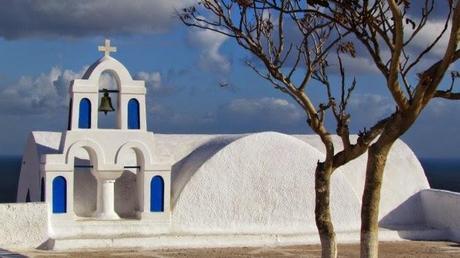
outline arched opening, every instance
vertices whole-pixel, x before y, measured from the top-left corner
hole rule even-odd
[[[45,201],[45,180],[43,176],[41,180],[40,195],[40,201],[43,202]]]
[[[138,191],[137,186],[137,174],[139,173],[139,169],[132,167],[134,168],[125,168],[122,174],[115,182],[115,210],[118,215],[122,218],[136,218],[136,213],[139,209],[138,201],[137,196]]]
[[[164,181],[162,177],[160,176],[156,176],[152,178],[150,185],[150,211],[153,212],[163,212],[164,210]]]
[[[84,98],[80,101],[79,110],[79,121],[78,128],[84,129],[88,129],[91,128],[91,103],[89,99],[88,98]]]
[[[57,214],[58,213],[66,213],[67,211],[67,189],[66,180],[63,176],[59,176],[55,178],[54,177],[52,184],[53,198],[52,207],[53,213]]]
[[[71,97],[70,100],[69,106],[68,121],[68,125],[67,130],[71,130],[72,126],[72,118],[73,110],[72,112],[73,105],[73,101]]]
[[[139,103],[137,99],[133,98],[129,100],[128,105],[128,129],[140,129],[140,118]]]
[[[26,198],[25,202],[27,203],[31,202],[30,193],[30,189],[27,190]]]
[[[124,168],[123,174],[116,180],[115,185],[115,210],[121,218],[136,218],[136,212],[139,211],[139,198],[140,184],[142,181],[140,178],[141,172],[142,174],[143,164],[142,159],[137,151],[131,148],[126,150],[121,158],[118,162],[119,164],[123,164]]]
[[[118,81],[115,75],[110,71],[105,71],[101,73],[99,80],[99,103],[98,107],[102,106],[101,105],[101,101],[104,96],[103,89],[107,89],[109,93],[110,103],[114,110],[114,112],[98,112],[98,128],[105,129],[116,129],[120,128],[118,118],[119,120],[119,88]],[[107,101],[105,105],[109,104]]]
[[[73,198],[74,206],[74,211],[77,216],[82,217],[91,217],[96,210],[97,200],[97,181],[92,172],[94,162],[92,161],[88,152],[85,148],[82,147],[77,150],[75,154],[74,161],[74,194]]]

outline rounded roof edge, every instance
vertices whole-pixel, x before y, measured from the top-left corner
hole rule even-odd
[[[188,171],[188,177],[182,189],[177,188],[177,182],[172,181],[173,191],[172,207],[173,213],[172,220],[176,230],[205,233],[226,232],[244,232],[248,234],[258,232],[281,232],[286,229],[305,232],[314,228],[314,214],[311,210],[314,204],[314,173],[317,161],[325,156],[311,145],[303,141],[289,135],[273,132],[262,132],[237,138],[222,147],[193,171]],[[331,183],[332,190],[331,207],[333,217],[339,228],[346,228],[358,226],[359,216],[359,199],[342,173],[336,173]]]
[[[133,79],[127,68],[118,60],[110,56],[103,56],[91,65],[88,68],[83,75],[82,79],[87,80],[97,80],[102,73],[106,71],[110,71],[114,73],[118,78],[121,82],[128,81],[132,81]]]
[[[174,165],[172,169],[171,188],[172,199],[173,207],[187,183],[199,169],[216,155],[229,147],[245,141],[265,141],[276,138],[283,138],[287,141],[292,141],[289,143],[295,143],[310,148],[320,156],[324,155],[310,144],[295,137],[286,134],[270,131],[265,132],[260,132],[251,134],[235,135],[226,135],[213,138],[199,146],[188,155]],[[260,144],[250,144],[256,148],[260,148]]]
[[[180,193],[190,179],[200,167],[204,164],[210,159],[217,153],[233,142],[241,138],[245,138],[245,135],[238,135],[234,136],[218,136],[207,141],[202,144],[195,149],[181,160],[176,163],[172,168],[171,175],[171,186],[172,202],[175,203],[175,200],[179,197]]]

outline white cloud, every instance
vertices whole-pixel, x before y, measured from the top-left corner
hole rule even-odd
[[[228,38],[227,36],[208,30],[197,29],[191,29],[188,34],[188,40],[191,45],[200,49],[200,55],[199,64],[202,69],[222,73],[227,73],[230,69],[230,63],[228,59],[220,52],[221,47]]]
[[[351,108],[360,109],[367,109],[372,106],[376,108],[371,112],[374,114],[378,115],[382,115],[390,111],[392,107],[390,99],[381,95],[375,94],[356,94],[354,95],[353,95],[349,102],[349,104]]]
[[[154,103],[148,107],[153,128],[158,131],[182,133],[242,133],[271,130],[289,132],[299,132],[307,130],[304,114],[298,106],[280,98],[265,97],[263,98],[241,98],[232,100],[217,107],[203,103],[203,106],[199,109],[189,109],[182,107],[175,106],[170,103]]]
[[[284,99],[267,97],[257,99],[252,99],[242,98],[234,100],[224,107],[224,112],[233,116],[241,117],[243,120],[248,118],[253,121],[260,120],[264,120],[267,122],[277,124],[290,124],[294,122],[298,122],[304,116],[300,108]]]
[[[433,21],[428,21],[424,27],[414,38],[410,45],[412,49],[410,50],[415,51],[419,52],[428,47],[438,36],[443,30],[445,25],[445,21],[441,20],[437,20]],[[447,47],[449,39],[450,29],[450,25],[436,46],[432,50],[431,54],[438,58],[442,57]],[[408,39],[410,35],[411,35],[413,31],[411,26],[406,26],[404,31],[405,33],[405,38]],[[412,52],[408,54],[413,54]]]
[[[439,16],[434,19],[429,20],[423,28],[406,47],[405,50],[410,59],[410,63],[414,61],[422,51],[428,47],[436,38],[444,28],[445,19],[438,19]],[[350,37],[347,39],[353,42],[355,47],[357,56],[353,58],[348,55],[343,55],[342,57],[346,73],[357,74],[355,75],[370,74],[375,74],[380,73],[374,62],[369,54],[367,49],[358,41],[354,37]],[[413,74],[423,71],[436,62],[442,57],[446,49],[449,40],[450,26],[433,49],[427,54],[424,57],[418,65],[412,70]],[[385,63],[392,56],[384,41],[380,39],[380,54]],[[337,73],[338,69],[336,54],[329,55],[328,62],[334,66],[332,71]],[[404,37],[407,41],[413,32],[412,26],[410,24],[404,26]],[[407,17],[417,22],[418,18]],[[401,59],[401,61],[404,61],[403,55]]]
[[[85,69],[83,69],[79,72],[75,72],[70,70],[64,70],[54,66],[48,73],[43,73],[34,78],[29,76],[23,76],[16,82],[3,88],[0,92],[0,110],[6,114],[24,115],[33,114],[45,114],[58,111],[68,105],[68,88],[72,80],[82,76]]]
[[[186,71],[182,70],[178,71],[174,69],[171,69],[164,73],[156,71],[154,72],[148,72],[142,71],[138,73],[133,77],[138,80],[144,80],[146,84],[147,91],[150,96],[164,95],[168,95],[174,93],[177,89],[176,85],[176,81],[180,79],[185,75]]]
[[[368,128],[378,121],[386,117],[392,113],[395,109],[395,105],[391,98],[377,94],[365,93],[367,94],[356,94],[352,95],[348,105],[348,111],[351,115],[351,121],[352,129],[356,130],[360,130],[364,127]]]
[[[379,71],[376,66],[370,58],[365,55],[368,54],[363,52],[364,56],[360,56],[352,57],[348,55],[343,55],[341,56],[344,68],[346,75],[350,74],[357,75],[362,75],[369,74],[376,75]],[[330,65],[333,66],[332,72],[339,73],[339,65],[336,56],[332,55],[328,60]]]
[[[103,72],[100,77],[99,80],[99,84],[101,89],[114,89],[114,90],[118,89],[117,81],[116,80],[113,75],[109,72]]]
[[[157,90],[161,89],[162,85],[161,76],[160,72],[154,72],[150,73],[144,72],[140,72],[136,75],[136,79],[138,79],[146,81],[146,84],[148,88],[152,88],[153,90]]]
[[[175,21],[175,10],[189,6],[197,0],[134,0],[130,1],[122,0],[81,0],[77,1],[69,0],[46,0],[42,1],[22,0],[10,0],[5,8],[0,8],[0,36],[10,39],[29,37],[57,36],[78,37],[97,35],[127,34],[142,33],[153,33],[163,31]]]
[[[27,76],[22,76],[15,82],[9,85],[0,85],[0,112],[4,114],[21,115],[33,114],[32,115],[55,113],[68,107],[69,97],[68,90],[72,80],[81,78],[88,67],[87,66],[76,72],[71,70],[55,67],[51,68],[49,72],[43,73],[35,77]],[[164,94],[173,92],[175,89],[173,85],[163,83],[161,72],[139,72],[134,78],[146,81],[147,91],[153,94],[149,96],[157,95],[160,93]],[[106,72],[101,74],[99,82],[99,88],[116,89],[116,81],[110,73]],[[166,75],[166,82],[170,76]]]

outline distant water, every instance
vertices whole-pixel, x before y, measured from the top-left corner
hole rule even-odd
[[[432,188],[449,190],[451,191],[460,192],[460,159],[421,159],[421,162],[426,174]],[[15,202],[21,162],[21,157],[15,156],[0,156],[0,203]]]
[[[421,159],[421,162],[426,174],[432,188],[439,189],[443,189],[458,192],[460,192],[460,159]]]
[[[0,156],[0,177],[1,175],[0,184],[0,203],[16,202],[17,187],[18,183],[21,162],[22,158],[17,156]]]

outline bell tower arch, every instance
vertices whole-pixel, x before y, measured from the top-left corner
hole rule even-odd
[[[116,52],[116,48],[110,45],[110,40],[106,40],[104,46],[99,46],[99,51],[104,52],[104,56],[102,57],[89,67],[82,78],[73,81],[69,90],[72,99],[69,114],[70,123],[69,130],[94,130],[103,129],[98,127],[98,112],[111,112],[108,107],[109,102],[107,98],[101,97],[100,93],[104,90],[99,88],[99,81],[102,74],[108,72],[112,74],[118,86],[118,90],[109,90],[107,96],[110,100],[111,94],[116,93],[119,95],[117,99],[117,105],[113,107],[117,113],[117,121],[116,129],[125,130],[138,130],[147,131],[146,110],[145,97],[146,93],[145,82],[141,80],[134,80],[124,65],[114,58],[110,56],[110,52]],[[79,114],[87,110],[80,108],[82,101],[91,108],[88,119],[89,128],[80,128],[79,123],[80,117],[86,114]]]
[[[98,123],[97,128],[102,129],[121,129],[121,120],[119,104],[119,86],[117,76],[115,73],[105,70],[99,78],[99,94],[98,98],[99,102],[98,111]]]

